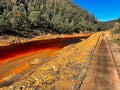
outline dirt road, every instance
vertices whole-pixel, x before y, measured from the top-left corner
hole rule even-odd
[[[112,58],[110,50],[108,46],[108,43],[107,43],[105,35],[104,34],[102,35],[97,47],[96,48],[96,49],[91,62],[91,66],[87,73],[87,75],[81,86],[80,90],[120,90],[120,80],[117,72],[116,67],[114,63],[113,58]]]

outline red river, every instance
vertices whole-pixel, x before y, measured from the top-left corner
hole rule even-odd
[[[44,40],[40,40],[28,42],[19,44],[13,44],[9,46],[1,46],[0,49],[0,62],[2,62],[8,59],[17,57],[23,55],[29,54],[30,53],[37,52],[41,50],[44,50],[49,48],[51,49],[58,48],[62,48],[70,44],[76,43],[81,41],[81,38],[79,37],[69,37],[65,38],[60,38],[54,39]],[[84,38],[86,38],[85,36]]]
[[[15,78],[13,76],[13,80],[11,77],[11,80],[8,80],[4,82],[3,78],[7,77],[12,74],[15,73],[19,73],[27,69],[28,68],[30,67],[27,65],[26,64],[37,58],[41,58],[41,59],[45,57],[48,57],[55,54],[53,53],[68,45],[79,42],[82,40],[80,39],[85,39],[89,37],[90,36],[79,37],[81,36],[77,36],[75,37],[68,37],[52,39],[40,40],[25,42],[27,43],[14,44],[7,46],[1,46],[0,49],[0,87],[1,87],[7,84],[9,85],[17,80],[20,80],[18,79],[22,76],[19,76]],[[41,62],[41,64],[47,62],[48,62],[49,58],[48,60],[43,60],[43,62]]]

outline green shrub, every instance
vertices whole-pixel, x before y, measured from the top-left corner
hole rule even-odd
[[[115,43],[119,45],[120,47],[120,39],[114,39]]]

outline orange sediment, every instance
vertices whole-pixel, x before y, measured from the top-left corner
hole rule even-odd
[[[22,66],[21,66],[15,69],[10,71],[10,73],[19,73],[28,68],[29,68],[29,65],[27,64]]]
[[[0,47],[0,63],[1,65],[4,64],[4,68],[6,64],[6,67],[9,63],[9,66],[12,65],[13,62],[15,65],[14,61],[15,61],[17,65],[18,66],[14,65],[10,67],[14,67],[14,70],[13,68],[11,69],[10,70],[8,66],[8,70],[7,68],[8,71],[2,71],[5,72],[1,77],[2,79],[2,77],[6,77],[10,75],[11,74],[15,73],[19,73],[23,71],[28,68],[29,68],[29,65],[26,66],[26,64],[27,64],[36,59],[36,58],[40,59],[38,58],[42,58],[50,56],[50,57],[56,55],[53,53],[59,50],[65,46],[70,44],[71,42],[71,40],[77,40],[77,42],[78,42],[80,38],[79,37],[75,37],[71,38],[68,37],[64,39],[55,39],[45,40],[44,42],[44,39],[41,43],[40,41],[33,41],[33,43],[32,41],[27,44],[28,43],[24,43],[20,45],[17,44],[17,45],[10,46]],[[23,49],[28,49],[26,48],[30,47],[30,49],[21,51]],[[25,47],[25,48],[23,47],[24,45]],[[68,44],[67,42],[68,40]],[[38,43],[40,42],[40,44]],[[31,44],[32,42],[33,44]],[[36,44],[37,42],[37,46]],[[21,62],[22,60],[22,64]],[[19,62],[21,63],[18,63]],[[2,66],[1,67],[2,69]]]
[[[88,57],[91,52],[91,51],[95,46],[98,40],[100,35],[101,35],[101,32],[93,34],[90,38],[89,38],[79,43],[73,44],[63,48],[57,52],[52,55],[53,56],[49,58],[50,61],[45,64],[40,66],[41,67],[37,67],[36,71],[34,72],[28,77],[23,80],[18,81],[20,82],[15,82],[14,85],[17,89],[18,88],[20,87],[16,85],[26,85],[26,83],[36,82],[32,85],[34,87],[39,85],[40,89],[48,90],[52,88],[53,87],[55,87],[55,89],[62,90],[73,89],[73,88],[77,81],[78,83],[82,81],[78,80],[80,79],[79,75],[85,74],[84,73],[84,68],[88,61],[87,57]],[[83,70],[83,72],[80,71]]]

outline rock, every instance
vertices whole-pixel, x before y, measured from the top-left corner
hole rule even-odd
[[[37,59],[33,60],[31,63],[30,61],[30,65],[34,65],[40,63],[42,61],[40,59]]]
[[[41,83],[45,84],[49,84],[53,83],[57,80],[58,80],[56,76],[46,76],[43,80],[43,82]]]

